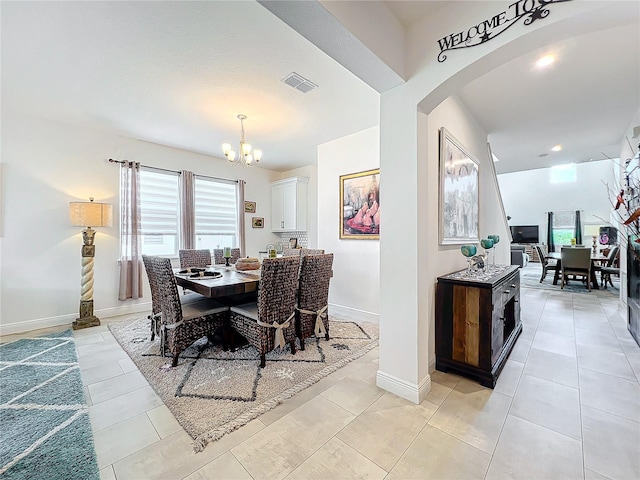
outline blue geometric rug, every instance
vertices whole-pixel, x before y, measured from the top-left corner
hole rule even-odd
[[[0,345],[0,477],[4,480],[45,478],[49,480],[98,479],[99,475],[87,405],[85,401],[72,330],[31,339],[23,339]]]

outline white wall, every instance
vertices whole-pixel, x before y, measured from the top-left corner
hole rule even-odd
[[[429,340],[428,359],[430,369],[434,369],[435,357],[435,291],[437,277],[467,267],[466,257],[460,253],[460,245],[438,245],[439,179],[439,129],[444,126],[467,150],[472,157],[479,162],[479,234],[482,239],[494,234],[499,235],[501,240],[490,255],[496,255],[496,264],[510,264],[510,248],[507,229],[502,212],[487,148],[487,134],[473,117],[459,97],[453,96],[445,100],[427,116],[420,114],[418,123],[420,135],[426,137],[427,168],[426,183],[421,186],[427,197],[428,208],[425,224],[431,226],[428,230],[424,260],[420,262],[420,267],[425,269],[425,281],[426,291],[420,296],[422,300],[420,310],[427,313],[420,316],[419,331],[427,331]],[[421,367],[425,369],[427,364],[422,360]],[[428,373],[421,371],[422,377]],[[483,251],[478,244],[479,253]]]
[[[84,200],[90,197],[113,204],[115,224],[112,228],[99,228],[96,237],[94,308],[97,317],[106,317],[131,311],[141,311],[150,309],[150,297],[146,291],[144,299],[121,302],[117,300],[118,278],[117,261],[118,257],[119,167],[107,162],[108,158],[136,160],[146,165],[178,170],[187,169],[199,174],[246,180],[245,198],[257,202],[257,214],[245,214],[247,253],[253,256],[268,243],[274,243],[278,238],[267,229],[251,229],[251,216],[265,216],[265,225],[270,225],[270,181],[280,178],[279,173],[260,168],[240,168],[231,166],[224,160],[46,120],[38,119],[2,111],[3,207],[3,241],[0,261],[2,282],[0,289],[2,299],[0,325],[4,334],[55,325],[70,324],[77,316],[80,296],[81,230],[69,225],[68,208],[69,201]]]
[[[539,225],[540,243],[547,243],[547,211],[570,211],[581,210],[581,221],[583,225],[608,223],[611,210],[610,198],[607,189],[603,182],[607,182],[612,187],[620,182],[614,180],[611,159],[593,162],[576,164],[577,181],[573,183],[550,183],[551,168],[545,168],[497,175],[507,215],[511,216],[510,225]],[[583,243],[591,245],[591,238],[583,238]]]
[[[306,166],[281,173],[280,178],[283,179],[297,176],[301,177],[305,177],[309,179],[308,187],[307,214],[308,216],[307,227],[308,248],[324,248],[323,246],[318,247],[318,239],[317,235],[318,227],[318,178],[317,167],[313,165]]]
[[[340,239],[339,230],[340,210],[340,199],[339,176],[379,168],[379,127],[374,127],[318,146],[318,246],[328,252],[334,253],[333,277],[330,285],[329,300],[331,312],[347,317],[376,321],[379,313],[380,284],[379,273],[379,240],[367,240]],[[384,191],[384,173],[381,171],[381,209],[385,202]],[[381,222],[385,222],[383,214]]]

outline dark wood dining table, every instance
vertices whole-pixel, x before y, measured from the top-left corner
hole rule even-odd
[[[591,271],[590,278],[592,289],[599,289],[599,286],[596,275],[596,268],[595,270],[596,263],[606,261],[608,257],[601,255],[596,254],[596,255],[591,254]],[[551,252],[546,255],[547,258],[557,260],[557,268],[554,275],[553,284],[557,285],[560,278],[561,272],[561,252]]]
[[[221,266],[207,268],[207,271],[220,272],[223,276],[215,278],[206,276],[193,278],[190,274],[179,274],[180,269],[175,269],[174,272],[177,284],[182,287],[210,298],[223,299],[244,299],[256,294],[258,288],[260,277],[260,270],[242,271],[238,271],[233,267],[227,267]]]

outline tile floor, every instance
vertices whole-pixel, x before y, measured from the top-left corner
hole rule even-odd
[[[372,351],[195,455],[191,441],[104,325],[75,333],[102,479],[332,479],[336,478],[399,479],[423,478],[640,479],[640,349],[628,333],[616,298],[609,293],[577,294],[523,288],[521,300],[524,329],[493,391],[455,375],[433,372],[431,394],[418,406],[375,387],[378,350]]]

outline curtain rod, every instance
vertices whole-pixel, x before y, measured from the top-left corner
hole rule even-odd
[[[174,170],[158,167],[151,166],[140,164],[141,168],[142,167],[174,173],[180,175],[181,171]],[[220,180],[237,183],[241,181],[244,182],[244,180],[236,180],[228,179],[206,175],[194,174],[194,175],[206,178],[212,178],[210,179]],[[125,160],[121,160],[121,161],[109,158],[108,161],[111,163],[121,164],[125,164],[130,161]]]

